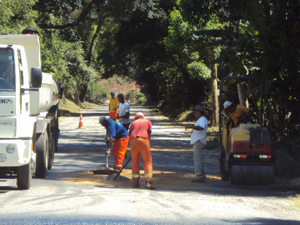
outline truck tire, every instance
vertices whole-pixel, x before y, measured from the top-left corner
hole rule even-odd
[[[51,126],[53,127],[51,127],[53,138],[55,142],[55,146],[53,147],[55,147],[54,151],[55,150],[54,152],[57,152],[58,150],[58,144],[59,128],[58,112],[58,106],[55,111],[53,121],[54,122]]]
[[[48,135],[46,131],[45,133],[41,134],[38,139],[36,143],[36,152],[37,156],[36,169],[35,177],[40,178],[44,178],[47,176],[48,168],[49,148]]]
[[[229,177],[228,176],[228,171],[226,171],[225,166],[226,161],[224,157],[220,158],[220,176],[222,181],[228,181]]]
[[[49,140],[49,150],[48,165],[48,169],[49,171],[52,167],[54,162],[55,150],[55,141],[52,135],[50,135]]]
[[[20,167],[18,167],[17,172],[17,184],[18,188],[23,190],[28,189],[31,187],[32,179],[31,166],[29,162],[28,164]]]
[[[59,129],[57,127],[53,130],[55,131],[52,131],[52,135],[54,140],[54,152],[58,152],[58,143]]]

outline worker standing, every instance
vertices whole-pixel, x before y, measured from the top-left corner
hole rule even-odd
[[[111,98],[109,100],[109,119],[114,119],[117,115],[117,111],[119,103],[118,99],[115,96],[115,94],[112,90],[111,94]]]
[[[114,158],[114,169],[118,170],[119,172],[122,168],[122,166],[125,155],[127,149],[129,137],[128,135],[128,131],[120,123],[110,119],[106,119],[106,117],[102,115],[99,119],[99,123],[107,130],[106,138],[109,142],[108,143],[108,149],[110,149],[113,143],[113,147],[112,154]]]
[[[187,125],[186,124],[185,129],[192,128],[191,141],[190,143],[193,145],[193,158],[194,162],[196,179],[193,179],[192,182],[204,182],[206,181],[206,177],[204,169],[203,152],[204,149],[206,145],[207,144],[206,139],[208,124],[207,120],[204,115],[205,113],[205,109],[203,105],[196,105],[193,110],[194,115],[197,120],[195,124],[193,125]]]
[[[128,130],[130,123],[129,116],[130,118],[130,107],[128,103],[124,100],[124,96],[121,92],[117,97],[119,102],[119,113],[115,119],[118,119],[123,126],[124,126],[126,130]]]
[[[132,174],[133,188],[139,188],[140,172],[139,166],[140,160],[140,155],[141,155],[144,168],[145,186],[148,189],[152,190],[156,190],[156,187],[152,183],[152,172],[153,168],[152,163],[152,159],[150,147],[150,141],[152,129],[152,124],[149,120],[144,118],[144,115],[141,111],[135,114],[135,119],[132,123],[129,130],[129,136],[131,153],[132,163]]]

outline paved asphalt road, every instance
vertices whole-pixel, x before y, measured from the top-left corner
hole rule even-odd
[[[167,186],[157,183],[157,191],[151,191],[144,189],[133,189],[128,185],[122,185],[103,184],[67,182],[64,178],[68,174],[75,176],[84,171],[105,167],[105,144],[103,140],[106,132],[98,123],[99,115],[107,115],[107,105],[94,109],[86,110],[83,114],[84,129],[77,129],[80,115],[75,115],[64,118],[60,123],[61,132],[59,142],[59,151],[55,157],[55,164],[46,179],[33,179],[32,187],[28,190],[18,190],[15,185],[16,179],[0,180],[0,224],[271,224],[300,224],[300,210],[291,206],[289,199],[294,197],[294,192],[278,185],[266,186],[232,186],[225,182],[220,181],[218,171],[218,154],[216,149],[209,149],[204,152],[205,162],[205,168],[208,176],[215,179],[210,179],[208,183],[191,185],[187,179],[188,187],[182,185],[177,187],[176,181]],[[182,127],[171,123],[159,115],[151,113],[147,108],[131,106],[132,115],[141,110],[145,112],[146,117],[153,122],[153,135],[151,141],[154,171],[167,171],[174,174],[193,174],[193,168],[192,154],[189,143],[189,134]],[[110,156],[109,165],[113,165],[113,160]],[[127,168],[131,167],[130,163]]]

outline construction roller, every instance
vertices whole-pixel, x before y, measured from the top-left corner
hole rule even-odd
[[[256,80],[254,82],[250,82],[249,88],[253,98],[257,94],[261,94],[256,98],[260,99],[260,109],[258,114],[244,112],[240,114],[235,115],[237,118],[237,123],[232,126],[230,130],[226,128],[227,121],[223,119],[224,113],[221,103],[219,109],[219,150],[220,172],[220,176],[223,181],[228,181],[232,184],[257,185],[263,185],[275,183],[275,175],[276,157],[273,150],[271,135],[268,129],[263,126],[263,114],[262,110],[263,100],[263,84],[259,77],[254,76],[238,77],[233,77],[229,76],[224,78],[220,81],[220,86],[219,90],[220,102],[222,102],[222,93],[223,89],[222,85],[232,85],[251,80]],[[236,108],[234,104],[232,109],[236,112]],[[231,111],[226,112],[230,115]],[[250,87],[252,83],[255,85]],[[228,120],[230,122],[232,118]]]

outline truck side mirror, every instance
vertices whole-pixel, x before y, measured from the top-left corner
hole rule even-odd
[[[31,82],[32,88],[40,88],[42,84],[42,72],[41,68],[36,67],[32,67],[31,70]]]

